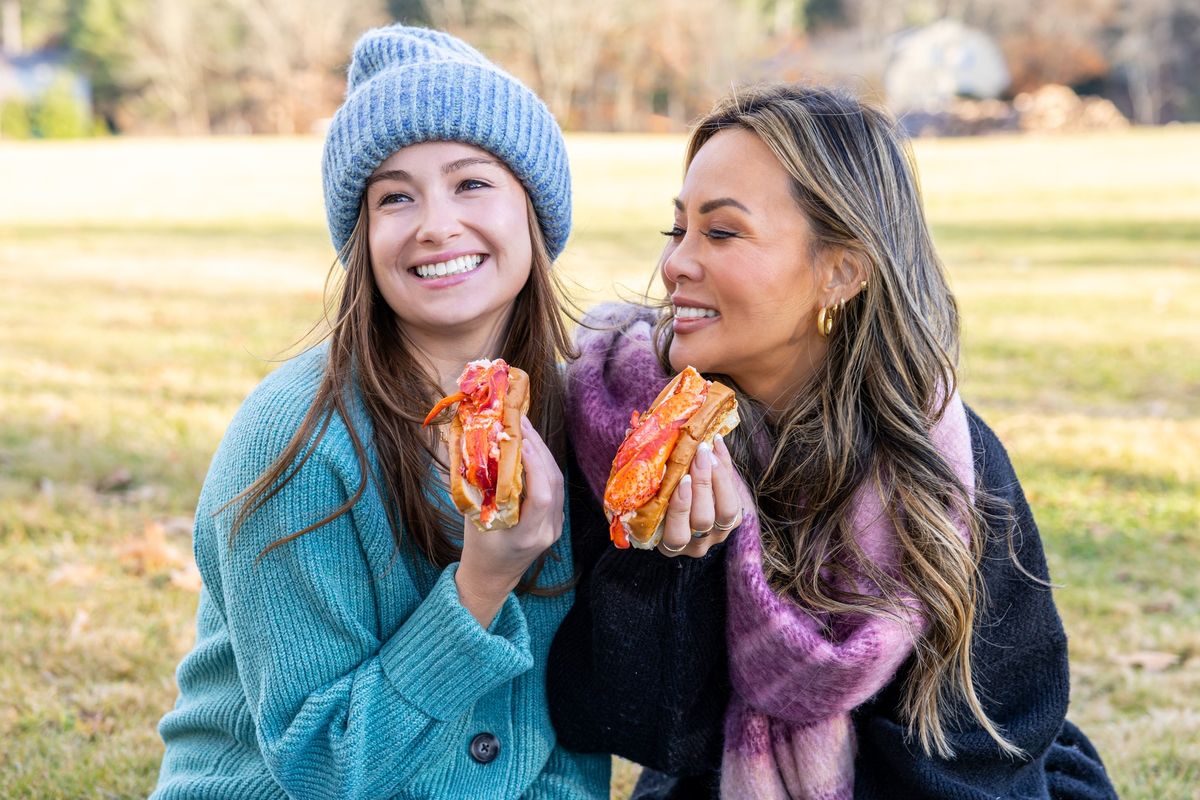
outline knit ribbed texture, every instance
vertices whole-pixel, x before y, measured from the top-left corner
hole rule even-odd
[[[608,797],[609,763],[605,756],[576,756],[557,746],[546,708],[544,667],[550,640],[571,603],[571,593],[549,598],[510,596],[485,632],[458,601],[453,565],[439,572],[411,550],[396,551],[375,480],[350,513],[265,555],[256,565],[254,559],[265,545],[324,516],[356,491],[361,476],[346,426],[336,419],[300,473],[247,522],[229,545],[230,513],[213,514],[268,466],[295,430],[312,399],[325,360],[323,349],[294,359],[267,378],[242,406],[214,458],[196,511],[195,554],[204,583],[198,612],[196,645],[176,672],[181,697],[159,726],[167,748],[154,798],[425,798]],[[572,576],[568,534],[554,547],[560,558],[547,560],[543,584],[559,584]],[[468,755],[471,739],[484,731],[498,737],[499,756],[481,765]],[[364,442],[372,441],[359,398],[354,398],[354,424]]]
[[[430,141],[458,141],[478,146],[504,161],[529,192],[552,259],[560,255],[571,230],[570,176],[565,143],[553,115],[533,92],[462,41],[439,31],[395,25],[364,33],[354,48],[345,100],[332,119],[325,143],[323,166],[326,211],[333,244],[340,252],[355,226],[366,181],[378,165],[403,146]]]

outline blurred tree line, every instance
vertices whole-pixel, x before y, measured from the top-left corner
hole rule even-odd
[[[91,82],[95,112],[114,130],[189,134],[270,132],[275,133],[304,132],[335,108],[344,89],[344,68],[352,41],[364,28],[387,22],[386,10],[380,4],[353,0],[21,0],[22,25],[27,46],[61,46],[68,50],[75,65]]]
[[[814,77],[872,91],[879,87],[890,37],[901,30],[948,17],[990,33],[1003,49],[1013,78],[1012,94],[1055,82],[1109,97],[1138,123],[1200,119],[1200,4],[1193,0],[655,0],[68,0],[6,0],[18,3],[27,47],[62,46],[92,85],[94,111],[113,131],[185,133],[309,132],[335,109],[344,90],[344,71],[353,40],[367,27],[397,20],[442,28],[464,37],[531,85],[569,128],[605,130],[662,130],[682,127],[736,81]]]

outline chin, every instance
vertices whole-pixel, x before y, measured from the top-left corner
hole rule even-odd
[[[457,329],[471,326],[475,324],[489,324],[493,317],[504,312],[504,306],[496,307],[482,304],[476,305],[471,302],[474,298],[468,298],[467,303],[447,304],[425,309],[425,313],[431,326]]]
[[[699,352],[694,348],[690,348],[686,346],[680,346],[677,337],[672,343],[668,356],[668,360],[674,372],[678,373],[688,366],[692,366],[698,371],[702,373],[718,371],[712,366],[713,362],[711,358],[706,357],[703,352]]]

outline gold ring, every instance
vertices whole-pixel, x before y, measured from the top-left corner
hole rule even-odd
[[[707,529],[701,530],[691,530],[691,537],[694,539],[702,539],[708,536],[716,526],[715,523]]]
[[[686,543],[678,548],[676,549],[671,548],[664,543],[660,541],[659,546],[668,552],[673,554],[677,554],[682,552],[687,547]]]
[[[740,509],[735,518],[728,523],[724,523],[714,522],[713,528],[722,532],[726,533],[741,525],[743,515]]]

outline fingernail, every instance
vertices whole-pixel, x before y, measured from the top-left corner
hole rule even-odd
[[[721,434],[717,434],[714,438],[714,444],[715,448],[719,448],[724,446],[724,438]]]
[[[681,480],[679,486],[681,488],[690,491],[692,480],[690,474],[685,474]]]
[[[712,447],[706,442],[702,442],[698,448],[697,463],[702,467],[707,467],[711,465],[711,457]]]

